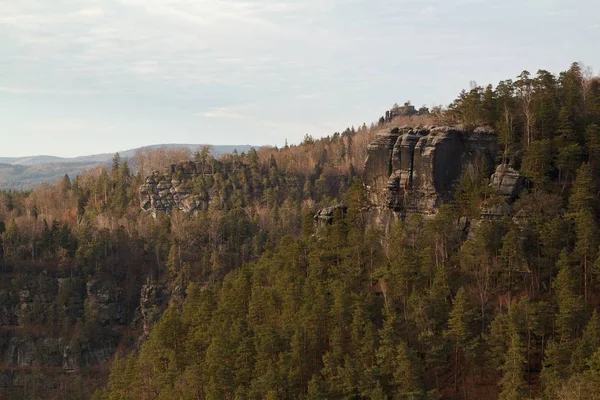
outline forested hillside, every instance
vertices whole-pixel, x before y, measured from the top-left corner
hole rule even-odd
[[[11,157],[0,157],[0,190],[30,190],[43,183],[49,183],[54,184],[66,174],[73,178],[78,175],[99,167],[104,168],[109,167],[113,154],[104,153],[70,158],[65,158],[49,156]],[[207,146],[196,144],[161,144],[132,149],[120,152],[122,158],[130,161],[134,169],[165,167],[168,163],[177,162],[184,158],[189,158],[194,150]],[[241,151],[248,151],[252,147],[248,145],[236,146],[227,145],[223,146],[209,146],[212,154],[216,157],[236,150]]]
[[[143,174],[132,175],[127,164],[115,156],[112,167],[28,192],[3,192],[0,203],[2,250],[1,368],[0,395],[10,398],[173,399],[495,399],[596,399],[600,397],[600,278],[599,184],[600,180],[600,79],[590,76],[581,65],[575,64],[557,76],[541,69],[534,77],[527,72],[491,87],[473,85],[444,110],[426,115],[383,116],[376,125],[348,129],[319,140],[308,136],[301,145],[262,149],[215,159],[203,152],[193,156],[194,173],[184,178],[175,167],[157,175],[177,183],[161,194],[193,193],[207,202],[193,212],[142,211],[138,189],[149,182]],[[460,129],[442,131],[467,141],[483,132],[496,138],[493,163],[522,177],[523,188],[505,199],[467,147],[451,184],[427,212],[393,203],[378,204],[374,187],[363,184],[363,165],[384,140],[427,139],[430,146],[411,148],[440,151],[441,131],[432,128],[404,131],[395,126],[433,124],[463,124]],[[402,173],[397,177],[407,205],[419,182],[404,182]],[[487,213],[500,199],[510,205],[501,213]],[[384,225],[375,215],[384,207],[391,216]],[[318,209],[343,203],[347,207],[333,207],[313,218]]]

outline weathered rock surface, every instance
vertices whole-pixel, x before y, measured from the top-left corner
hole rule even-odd
[[[314,217],[315,225],[317,227],[321,227],[333,223],[335,213],[338,212],[344,215],[347,211],[347,206],[343,204],[340,204],[328,207],[318,210]]]
[[[122,288],[116,288],[112,282],[95,279],[87,282],[86,286],[87,304],[88,309],[95,314],[101,325],[105,326],[109,324],[118,325],[124,325],[126,322],[126,310],[124,309]]]
[[[491,178],[490,186],[496,188],[501,195],[506,196],[510,199],[513,199],[517,197],[523,188],[524,180],[518,171],[505,164],[499,164]]]
[[[20,398],[12,397],[18,388],[28,384],[32,371],[45,371],[47,380],[54,385],[73,371],[93,369],[108,362],[125,338],[123,333],[129,325],[134,313],[125,295],[124,287],[112,277],[85,278],[76,271],[63,272],[53,268],[43,269],[31,264],[31,266],[5,266],[0,273],[0,398]],[[139,302],[149,309],[160,303],[155,297],[142,297]],[[34,378],[40,380],[39,372]],[[94,320],[98,323],[87,323]]]
[[[410,102],[407,102],[400,106],[396,104],[388,111],[386,111],[385,117],[382,117],[385,122],[392,122],[396,117],[403,116],[407,116],[409,117],[415,115],[429,115],[429,109],[424,106],[417,110],[414,105],[410,104]]]
[[[490,179],[490,187],[494,188],[500,196],[495,198],[493,197],[482,204],[481,211],[481,216],[487,218],[500,218],[513,215],[513,203],[524,187],[524,179],[519,172],[508,165],[504,164],[499,164]]]
[[[217,161],[209,168],[203,163],[198,163],[191,161],[184,161],[172,165],[164,171],[154,171],[151,175],[147,177],[145,183],[139,188],[141,209],[155,213],[158,212],[169,212],[175,209],[181,210],[185,212],[192,212],[206,209],[208,206],[208,196],[200,194],[193,193],[193,179],[205,175],[212,175],[215,170],[221,169],[223,165]]]
[[[460,127],[437,127],[431,126],[422,128],[398,127],[379,132],[375,139],[369,144],[363,179],[370,204],[382,214],[389,210],[399,216],[407,213],[434,214],[440,205],[451,200],[456,182],[463,172],[472,169],[484,169],[486,173],[491,172],[498,149],[496,134],[491,128],[480,127],[470,132]]]
[[[10,337],[4,355],[4,366],[30,367],[36,365],[40,365],[58,367],[62,366],[64,341],[58,338],[42,337],[35,337],[28,335],[19,335]]]
[[[145,284],[142,286],[140,296],[140,304],[137,313],[138,319],[135,323],[141,323],[143,332],[144,335],[148,335],[154,323],[159,320],[163,310],[168,302],[170,296],[164,286],[153,282],[151,279],[147,279]]]

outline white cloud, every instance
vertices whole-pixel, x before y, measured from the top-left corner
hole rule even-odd
[[[40,91],[15,87],[0,86],[0,93],[4,93],[16,95],[31,94],[36,94],[40,93]]]
[[[101,17],[105,15],[104,9],[99,7],[95,7],[97,8],[93,8],[83,9],[72,13],[73,16],[78,17]]]
[[[130,136],[146,137],[148,130],[156,131],[157,138],[165,137],[158,131],[178,121],[178,131],[217,133],[214,143],[235,126],[247,126],[251,120],[258,143],[270,143],[269,132],[278,135],[283,130],[305,134],[330,133],[357,119],[368,122],[391,104],[411,99],[416,103],[451,100],[472,79],[496,82],[522,70],[542,67],[555,71],[587,53],[585,63],[600,66],[597,55],[586,50],[593,47],[599,4],[588,0],[569,6],[578,17],[545,18],[551,23],[532,25],[530,21],[548,11],[561,11],[560,0],[491,2],[487,0],[419,1],[351,0],[0,0],[0,100],[11,97],[0,113],[18,129],[16,114],[44,114],[48,108],[77,108],[91,119],[105,120],[118,113],[121,127],[135,116],[143,127]],[[560,43],[549,36],[571,43],[548,51],[547,43]],[[115,139],[133,131],[114,126]],[[48,95],[65,95],[61,101],[47,102]]]
[[[28,122],[27,127],[34,130],[42,131],[45,129],[49,129],[56,132],[64,131],[73,132],[80,132],[89,126],[88,121],[82,118],[72,117],[62,117],[55,116],[51,117],[43,117],[34,119]]]
[[[56,90],[48,88],[26,88],[22,87],[0,86],[0,93],[15,95],[42,95],[46,94],[63,95],[89,95],[94,93],[89,90],[68,90],[66,89]]]
[[[235,109],[237,108],[218,107],[214,107],[209,109],[204,112],[200,113],[200,117],[201,116],[208,118],[241,118],[244,116],[240,112]]]
[[[308,93],[306,94],[297,95],[296,98],[296,99],[303,100],[312,100],[318,97],[319,97],[320,93]]]

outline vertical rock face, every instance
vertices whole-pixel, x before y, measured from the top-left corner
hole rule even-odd
[[[497,190],[499,197],[483,204],[481,211],[482,216],[489,218],[498,218],[512,214],[512,204],[519,195],[525,184],[525,180],[519,173],[519,172],[506,164],[499,164],[490,179],[489,186]]]
[[[392,170],[391,159],[395,145],[401,133],[398,128],[393,128],[379,133],[373,141],[369,144],[367,149],[368,155],[364,170],[365,182],[369,181],[367,185],[368,196],[374,204],[381,204],[385,203],[385,194],[383,190],[386,186]]]
[[[76,375],[95,382],[97,369],[108,362],[120,343],[127,344],[127,337],[123,334],[129,327],[135,313],[125,294],[126,288],[115,278],[104,276],[94,279],[84,277],[75,270],[62,270],[53,264],[43,268],[32,262],[32,265],[4,266],[0,271],[0,398],[22,398],[16,395],[23,386],[37,384],[30,379],[41,379],[41,372],[49,385],[56,385],[60,380],[76,371],[86,371]],[[140,303],[149,307],[147,299],[142,296]],[[87,324],[94,318],[98,323]],[[48,390],[56,389],[49,386]]]
[[[150,332],[152,326],[161,317],[161,311],[164,307],[169,297],[164,287],[161,285],[154,283],[148,278],[146,282],[141,288],[140,299],[139,313],[141,320],[144,336],[147,336]]]
[[[368,155],[365,166],[363,179],[371,205],[382,210],[390,210],[397,214],[413,213],[432,214],[442,204],[452,199],[454,186],[462,173],[470,169],[480,169],[491,170],[498,147],[495,134],[491,129],[482,127],[470,131],[457,127],[431,127],[419,128],[401,127],[380,132],[368,147]]]
[[[88,303],[87,307],[95,313],[99,321],[102,326],[111,325],[126,325],[126,311],[123,302],[123,288],[116,288],[108,281],[104,281],[95,279],[87,282],[86,287],[86,294]]]
[[[505,164],[499,164],[491,178],[490,186],[497,188],[498,193],[511,199],[516,198],[524,186],[524,179],[516,170]]]

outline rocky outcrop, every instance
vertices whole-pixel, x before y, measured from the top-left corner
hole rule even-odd
[[[140,296],[140,304],[136,313],[137,317],[135,323],[141,325],[144,337],[148,335],[154,323],[158,321],[170,297],[166,289],[163,285],[154,282],[148,278],[143,286],[142,285]]]
[[[516,170],[505,164],[499,164],[491,178],[490,186],[496,188],[499,194],[507,197],[512,200],[517,197],[523,188],[524,184],[524,179]]]
[[[118,346],[126,340],[123,333],[127,331],[134,313],[130,306],[131,299],[126,299],[124,287],[114,277],[102,276],[87,278],[76,270],[53,269],[49,262],[43,269],[36,262],[30,265],[4,266],[0,271],[0,398],[21,398],[20,386],[34,384],[28,381],[32,371],[36,371],[35,379],[40,378],[39,371],[44,371],[46,380],[55,384],[64,376],[70,376],[77,371],[80,377],[84,370],[87,378],[96,379],[91,371],[99,371],[98,367],[110,361]],[[42,387],[38,381],[36,387]]]
[[[123,288],[115,288],[111,281],[94,279],[87,282],[86,286],[87,304],[86,306],[90,312],[94,313],[99,322],[103,326],[110,325],[124,325],[126,322],[126,312],[123,301]]]
[[[318,210],[314,217],[315,225],[317,228],[332,224],[334,219],[334,216],[337,212],[341,214],[346,214],[347,210],[347,206],[343,204],[339,204],[332,206],[328,207]]]
[[[481,208],[481,216],[487,218],[499,218],[512,215],[513,208],[512,205],[514,201],[518,196],[524,187],[525,179],[520,175],[518,171],[506,164],[499,164],[490,179],[490,187],[496,189],[498,196],[489,199],[485,201]]]
[[[428,115],[431,113],[427,107],[423,106],[417,110],[410,102],[406,102],[401,106],[396,104],[388,111],[386,111],[385,117],[381,117],[384,122],[391,122],[397,117],[403,116],[408,117],[416,115]]]
[[[4,366],[29,367],[36,365],[41,365],[55,367],[61,367],[63,360],[63,356],[64,340],[58,338],[44,337],[36,337],[29,335],[16,335],[9,338],[4,355]]]
[[[145,179],[145,183],[139,188],[140,196],[140,203],[143,210],[155,212],[169,212],[174,209],[178,209],[187,212],[191,212],[206,209],[208,205],[208,198],[202,196],[198,194],[192,193],[193,185],[193,179],[202,175],[211,175],[214,168],[209,169],[204,163],[197,163],[190,161],[185,161],[173,165],[163,172],[155,171]]]
[[[399,216],[407,213],[434,214],[440,205],[452,199],[455,185],[458,179],[465,171],[482,169],[491,172],[498,149],[496,134],[491,128],[481,127],[471,131],[458,127],[436,127],[430,126],[425,128],[397,127],[380,132],[368,147],[363,179],[370,205],[380,211],[390,211]]]

